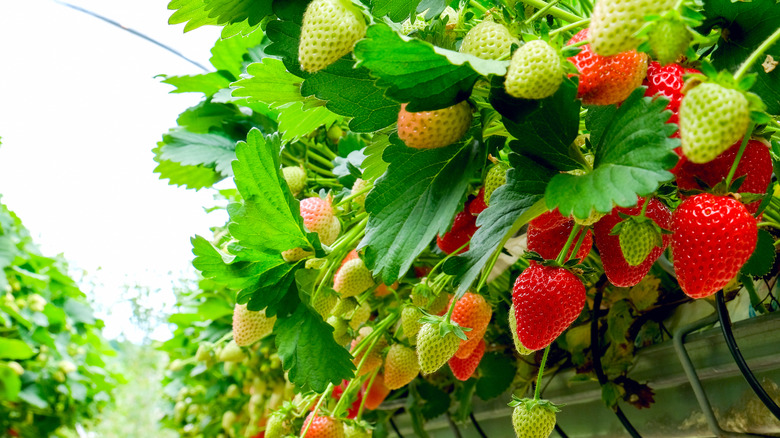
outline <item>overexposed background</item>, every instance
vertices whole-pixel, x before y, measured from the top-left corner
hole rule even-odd
[[[221,212],[207,214],[202,207],[215,204],[208,190],[197,192],[168,185],[152,172],[155,166],[151,150],[164,132],[175,125],[177,114],[202,99],[200,94],[168,94],[172,88],[153,76],[160,74],[180,75],[202,73],[198,67],[151,43],[114,26],[50,0],[27,0],[19,2],[0,2],[0,190],[2,202],[17,213],[47,255],[63,253],[78,278],[83,273],[84,291],[93,290],[100,317],[107,321],[105,335],[111,338],[123,333],[129,340],[139,341],[143,334],[129,323],[132,310],[124,295],[126,285],[156,289],[151,305],[169,309],[174,302],[170,281],[194,275],[189,237],[195,234],[210,235],[209,227],[225,223],[227,217]],[[166,0],[70,0],[71,4],[93,11],[169,46],[208,68],[209,51],[222,28],[206,27],[184,34],[182,25],[170,26]],[[165,326],[157,328],[152,338],[164,339],[170,334]]]

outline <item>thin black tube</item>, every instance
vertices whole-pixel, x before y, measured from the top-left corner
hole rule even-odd
[[[593,364],[600,386],[606,384],[608,379],[604,373],[602,367],[599,346],[598,314],[603,295],[603,289],[598,288],[594,298],[592,319],[591,324],[591,348],[593,359]],[[623,426],[632,438],[641,438],[641,436],[624,414],[619,406],[615,404],[614,411],[617,417]]]
[[[389,422],[391,426],[399,438],[404,438],[402,434],[400,432],[397,426],[394,421],[392,415],[389,419]]]
[[[474,415],[472,411],[470,414],[470,418],[480,436],[483,438],[487,438],[487,437]]]
[[[568,436],[560,427],[556,422],[555,429],[555,431],[559,434],[561,438],[568,438]]]
[[[733,358],[747,382],[758,397],[762,402],[777,419],[780,420],[780,408],[769,395],[752,372],[741,353],[733,334],[730,318],[725,302],[723,291],[721,290],[716,293],[716,298],[718,317],[724,338]]]

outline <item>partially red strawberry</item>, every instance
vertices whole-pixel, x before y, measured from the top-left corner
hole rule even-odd
[[[477,216],[488,207],[485,201],[485,187],[483,186],[479,191],[476,197],[469,204],[468,210],[471,214]]]
[[[580,279],[569,271],[563,268],[532,263],[517,279],[513,287],[512,300],[515,309],[518,339],[522,345],[532,350],[538,350],[547,347],[577,319],[585,305],[586,295],[585,287]]]
[[[448,362],[453,374],[458,380],[465,381],[469,379],[475,372],[485,352],[486,344],[484,339],[479,338],[476,346],[470,354],[464,358],[453,357]]]
[[[464,248],[459,252],[464,252],[468,250],[468,243],[478,228],[476,225],[476,217],[469,212],[469,204],[467,204],[463,211],[459,212],[455,217],[451,229],[442,236],[437,236],[437,245],[444,253],[451,254],[462,247]]]
[[[357,369],[356,375],[361,376],[370,372],[381,366],[383,361],[381,353],[384,348],[387,347],[387,342],[384,337],[381,337],[367,355],[369,356],[364,360],[365,350],[354,357],[353,362],[357,368],[362,362],[363,362],[362,366]],[[352,343],[351,350],[355,349],[357,344],[370,334],[374,329],[371,327],[362,327],[359,331],[359,335]]]
[[[672,228],[673,232],[672,245],[673,263],[678,282],[683,292],[694,298],[702,298],[713,294],[730,282],[753,253],[757,242],[757,224],[755,219],[741,203],[728,196],[716,196],[706,192],[687,199],[680,204],[674,213]]]
[[[309,414],[304,422],[302,430],[305,430],[308,425],[309,428],[306,436],[310,438],[344,438],[343,426],[340,421],[332,417],[326,416],[318,416],[313,412]]]
[[[764,143],[756,140],[749,140],[735,172],[733,179],[746,176],[745,180],[739,188],[738,192],[764,194],[770,184],[773,172],[772,161],[769,149]],[[723,153],[710,162],[699,164],[693,163],[682,157],[677,174],[677,183],[680,190],[691,190],[702,189],[697,180],[702,180],[708,187],[713,187],[727,177],[741,145],[741,139]],[[760,205],[760,200],[745,205],[750,213],[755,213]]]
[[[234,309],[232,325],[234,340],[237,345],[242,347],[250,345],[270,334],[276,321],[276,316],[270,318],[266,316],[265,310],[259,311],[249,311],[246,304],[240,305],[237,304]]]
[[[357,392],[355,399],[350,406],[347,411],[347,418],[352,419],[356,418],[364,395],[364,388],[360,388]],[[342,384],[334,387],[331,396],[334,400],[339,400],[348,386],[350,381],[348,380],[343,380]]]
[[[401,344],[393,344],[390,348],[386,357],[384,365],[384,381],[386,386],[392,390],[401,388],[413,380],[419,373],[420,369],[416,354],[414,350]]]
[[[419,112],[406,112],[406,104],[402,104],[398,118],[398,136],[408,147],[423,149],[444,147],[456,142],[465,134],[471,123],[473,111],[466,100],[452,106],[438,110]]]
[[[370,388],[366,392],[365,388],[368,384],[367,380],[364,386],[365,408],[371,410],[377,409],[389,394],[391,390],[385,384],[383,375],[377,374]]]
[[[544,259],[556,259],[558,255],[563,248],[574,226],[575,222],[568,218],[564,218],[557,209],[546,212],[530,222],[527,233],[528,250],[538,252]],[[575,258],[582,260],[587,257],[591,250],[593,241],[591,232],[588,228]],[[566,259],[571,258],[574,247],[573,244],[567,255]],[[582,230],[576,238],[580,237]]]
[[[618,287],[630,287],[639,283],[645,276],[655,262],[662,254],[664,250],[671,242],[671,236],[667,234],[662,235],[663,247],[654,247],[644,261],[636,266],[630,266],[624,258],[619,241],[619,236],[610,234],[615,225],[621,221],[619,213],[634,216],[638,216],[645,199],[640,197],[636,207],[630,208],[616,207],[593,226],[595,242],[600,254],[605,273],[612,284]],[[644,215],[651,219],[662,228],[667,230],[671,228],[672,215],[668,208],[659,201],[653,197]]]
[[[358,257],[357,252],[353,249],[345,258],[334,276],[334,284],[333,289],[340,294],[341,298],[356,296],[374,286],[374,281],[371,273],[365,265],[363,261]]]
[[[455,356],[462,359],[469,357],[478,344],[479,340],[483,337],[492,316],[492,308],[482,295],[468,292],[456,302],[452,313],[451,320],[464,328],[471,328],[472,330],[465,332],[468,341],[461,341],[460,346]]]
[[[676,64],[671,64],[664,66],[655,61],[649,63],[647,70],[647,75],[643,83],[647,88],[645,95],[650,96],[660,95],[670,100],[666,109],[671,110],[672,114],[667,122],[678,124],[679,116],[679,108],[683,96],[681,91],[684,83],[684,74],[700,73],[697,69],[686,68]]]
[[[332,244],[338,237],[341,230],[341,226],[340,222],[334,213],[332,205],[332,199],[329,195],[327,198],[312,197],[304,199],[300,202],[300,213],[303,219],[304,226],[310,231],[318,234],[321,243],[328,245]],[[287,262],[299,260],[307,255],[307,251],[300,248],[293,248],[283,252],[282,255]]]
[[[647,56],[634,50],[619,53],[613,56],[604,57],[594,53],[589,44],[580,46],[581,51],[569,59],[576,67],[579,72],[578,96],[586,105],[608,105],[621,102],[627,98],[635,88],[641,85],[647,70]],[[588,39],[588,29],[583,29],[569,41],[569,45]]]

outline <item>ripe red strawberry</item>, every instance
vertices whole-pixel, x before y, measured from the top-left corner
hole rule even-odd
[[[595,242],[600,254],[605,273],[612,284],[618,287],[630,287],[639,283],[645,276],[655,262],[661,255],[671,241],[671,235],[667,234],[662,235],[663,247],[654,247],[642,263],[636,266],[630,266],[624,258],[619,241],[619,236],[610,234],[615,225],[621,221],[619,213],[636,216],[641,212],[641,207],[645,201],[644,198],[639,198],[637,206],[630,208],[616,207],[607,215],[594,225]],[[655,198],[650,201],[645,214],[663,229],[670,229],[672,216],[668,208]]]
[[[406,104],[402,104],[398,119],[398,137],[409,147],[423,149],[444,147],[454,143],[464,135],[470,126],[472,118],[472,110],[467,101],[439,110],[419,112],[406,112]]]
[[[448,362],[453,374],[458,380],[465,381],[469,379],[475,372],[485,352],[486,344],[484,340],[480,338],[477,343],[471,354],[464,358],[452,357]]]
[[[425,323],[421,328],[417,336],[417,354],[421,372],[426,375],[431,374],[439,369],[451,358],[452,358],[460,345],[461,339],[452,332],[447,332],[443,338],[440,334],[439,324]]]
[[[697,163],[705,163],[714,159],[745,135],[750,121],[750,111],[748,101],[742,92],[714,83],[703,83],[686,92],[681,102],[679,122],[683,154],[691,161]]]
[[[771,156],[768,147],[760,141],[754,140],[749,140],[734,175],[734,179],[747,175],[738,192],[764,194],[771,181],[773,170]],[[697,181],[697,178],[712,187],[724,180],[728,174],[741,145],[741,139],[709,163],[701,164],[692,163],[683,157],[677,173],[677,183],[680,190],[693,190],[702,188]],[[755,213],[760,205],[760,201],[756,201],[746,205],[747,209],[751,214]]]
[[[330,245],[337,239],[341,229],[341,225],[332,208],[332,200],[329,195],[327,198],[312,197],[304,199],[300,202],[300,213],[303,219],[304,226],[310,231],[317,233],[321,242],[326,245]],[[293,248],[282,253],[283,258],[287,261],[296,261],[306,256],[308,252],[300,248]]]
[[[463,246],[460,252],[464,252],[468,250],[468,243],[478,228],[476,225],[476,217],[469,212],[469,204],[467,204],[463,211],[459,212],[455,217],[451,229],[442,236],[437,236],[437,245],[444,253],[451,254]]]
[[[641,42],[635,35],[645,23],[645,15],[657,15],[670,9],[675,5],[675,0],[598,0],[595,4],[591,18],[590,27],[590,39],[594,52],[602,56],[612,56],[628,50],[636,49]]]
[[[641,85],[647,71],[647,56],[643,53],[639,53],[633,50],[606,57],[594,53],[589,44],[580,47],[581,51],[569,60],[573,62],[579,72],[578,95],[586,105],[608,105],[621,102],[627,98],[634,89]],[[588,29],[583,29],[569,41],[568,46],[588,38]]]
[[[344,438],[343,426],[340,421],[332,417],[324,416],[318,416],[313,412],[309,414],[304,422],[302,430],[305,430],[308,425],[311,424],[306,435],[308,438]]]
[[[684,83],[684,75],[692,73],[700,73],[697,69],[686,68],[676,64],[671,64],[664,66],[655,61],[649,63],[647,70],[647,75],[643,83],[647,88],[645,95],[648,96],[660,95],[670,100],[666,109],[671,110],[672,114],[667,122],[677,124],[679,119],[679,108],[683,96],[681,91]]]
[[[563,248],[574,226],[574,221],[563,217],[557,209],[546,212],[530,222],[527,233],[528,250],[538,252],[544,259],[556,259],[558,255]],[[593,241],[589,228],[575,257],[581,260],[587,257],[591,250]],[[566,259],[572,258],[573,244]],[[576,238],[580,237],[582,230]]]
[[[512,300],[515,308],[518,338],[521,344],[532,350],[539,350],[548,346],[576,320],[584,307],[586,297],[584,284],[574,274],[563,268],[532,263],[517,279],[513,287]]]
[[[477,195],[468,205],[468,210],[472,215],[477,216],[488,207],[485,201],[485,187],[481,187]]]
[[[313,0],[307,7],[303,17],[299,47],[299,60],[302,70],[314,73],[332,64],[345,55],[351,52],[356,42],[365,36],[367,26],[364,18],[359,9],[347,0]]]
[[[365,386],[369,385],[367,380],[364,387],[365,395],[365,408],[371,410],[377,409],[389,394],[391,389],[386,386],[384,382],[384,378],[381,374],[377,374],[371,387],[365,392]]]
[[[469,357],[478,344],[478,341],[483,337],[492,316],[492,308],[482,295],[468,292],[456,302],[451,318],[452,321],[457,323],[462,328],[471,328],[472,330],[465,332],[468,341],[461,340],[459,348],[455,356],[462,359]]]
[[[673,263],[680,287],[686,294],[694,298],[706,297],[718,291],[731,281],[754,251],[757,240],[757,224],[755,219],[742,204],[728,196],[716,196],[706,192],[687,199],[680,204],[673,215],[673,232],[672,245]]]
[[[246,304],[240,305],[237,304],[234,308],[233,319],[232,323],[234,340],[237,345],[242,347],[248,346],[265,337],[271,334],[274,325],[276,321],[276,316],[270,318],[266,316],[265,310],[259,311],[249,311]]]
[[[416,354],[414,350],[401,344],[393,344],[389,350],[384,365],[384,383],[391,390],[398,389],[406,385],[414,379],[419,373],[420,369]]]
[[[342,298],[350,297],[358,295],[374,286],[374,281],[371,273],[357,254],[354,249],[345,258],[334,276],[334,290],[339,293]]]
[[[471,28],[463,40],[460,48],[460,52],[476,56],[483,59],[497,60],[510,54],[512,43],[519,44],[517,38],[513,37],[507,27],[501,24],[490,21],[484,21]]]

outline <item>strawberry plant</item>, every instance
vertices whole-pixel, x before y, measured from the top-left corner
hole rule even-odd
[[[776,311],[774,244],[780,225],[780,201],[769,173],[780,154],[780,83],[774,59],[780,57],[780,32],[765,20],[756,25],[746,17],[780,18],[771,0],[735,4],[725,0],[661,3],[616,0],[543,2],[347,0],[173,1],[171,23],[223,26],[223,34],[212,50],[214,73],[163,78],[179,92],[202,92],[203,102],[185,111],[155,149],[156,172],[171,183],[199,190],[229,178],[236,188],[220,189],[231,221],[212,235],[193,237],[194,265],[204,277],[201,289],[186,297],[187,311],[171,318],[180,328],[166,347],[173,360],[168,383],[175,404],[167,425],[205,436],[283,436],[385,436],[403,396],[416,434],[426,436],[426,421],[446,413],[460,423],[472,412],[474,395],[485,400],[515,392],[513,423],[518,436],[548,436],[566,410],[540,397],[546,366],[575,367],[583,379],[606,376],[604,399],[610,407],[622,402],[645,408],[653,403],[652,388],[629,377],[637,349],[669,339],[664,315],[721,290],[750,294],[753,312]],[[756,281],[768,286],[759,298]],[[591,347],[590,326],[599,344]]]

